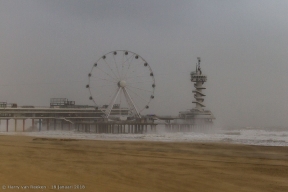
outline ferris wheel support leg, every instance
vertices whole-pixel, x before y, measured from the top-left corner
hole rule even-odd
[[[105,112],[108,119],[108,117],[109,117],[111,112],[113,108],[113,106],[117,98],[117,97],[119,94],[122,88],[120,87],[119,87],[116,93],[111,102],[107,108]]]
[[[123,91],[126,97],[127,101],[127,102],[131,108],[135,110],[135,115],[139,118],[141,118],[141,116],[136,107],[134,103],[129,94],[125,88],[124,86]]]

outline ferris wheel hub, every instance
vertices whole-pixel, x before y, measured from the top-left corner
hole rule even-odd
[[[124,88],[126,85],[126,81],[124,80],[122,80],[118,82],[118,86]]]

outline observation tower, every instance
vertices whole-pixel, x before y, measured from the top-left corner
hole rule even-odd
[[[194,95],[195,101],[191,102],[196,104],[196,107],[193,109],[200,111],[204,111],[203,107],[205,107],[204,103],[203,105],[204,99],[204,98],[206,95],[201,92],[203,91],[201,90],[206,89],[203,85],[207,80],[207,76],[203,74],[200,67],[201,59],[200,57],[197,57],[198,62],[196,66],[196,71],[192,72],[191,73],[191,82],[195,82],[194,83],[195,90],[194,90],[191,92],[195,94]]]
[[[206,81],[207,83],[207,76],[203,74],[200,66],[201,62],[201,58],[197,57],[196,71],[191,72],[190,77],[191,75],[191,80],[194,84],[194,88],[196,88],[191,92],[194,93],[194,99],[191,103],[195,103],[195,107],[190,110],[184,111],[179,112],[179,116],[182,120],[181,119],[182,123],[189,123],[196,125],[211,124],[213,119],[215,119],[215,118],[211,111],[204,109],[205,105],[204,104],[204,97],[206,96],[203,92],[206,88],[203,86]]]

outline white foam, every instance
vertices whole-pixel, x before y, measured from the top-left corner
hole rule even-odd
[[[72,131],[52,131],[30,132],[0,132],[1,135],[21,135],[37,137],[65,138],[76,139],[99,140],[110,140],[151,141],[176,142],[224,142],[254,145],[277,146],[288,146],[288,131],[276,131],[254,130],[246,130],[242,129],[244,130],[228,131],[221,130],[223,131],[216,133],[199,133],[195,132],[177,133],[169,133],[161,132],[157,133],[137,134],[102,134],[88,133]]]

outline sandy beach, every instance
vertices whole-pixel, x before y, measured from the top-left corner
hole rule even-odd
[[[214,192],[237,191],[251,191],[256,192],[271,191],[288,191],[288,147],[256,146],[221,143],[201,143],[181,142],[183,143],[136,141],[100,141],[52,138],[45,138],[22,136],[16,136],[0,135],[0,154],[1,158],[0,169],[0,185],[2,191],[98,191],[121,191],[125,192],[140,191],[201,191]]]

